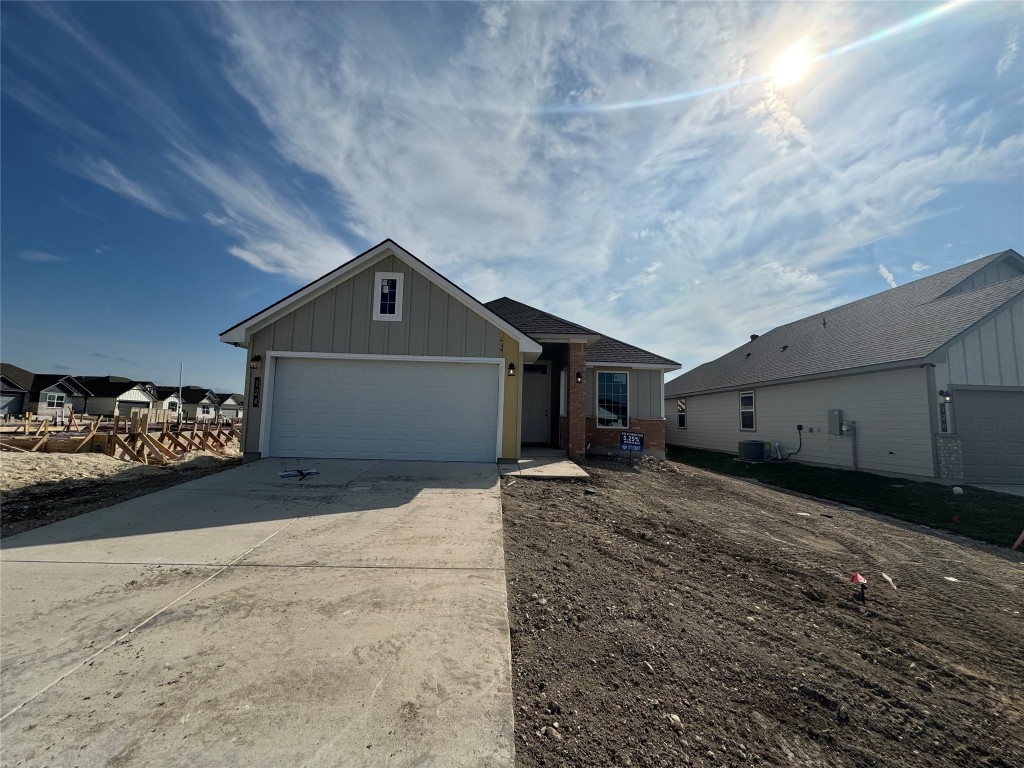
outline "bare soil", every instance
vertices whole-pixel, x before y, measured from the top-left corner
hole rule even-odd
[[[6,537],[134,498],[227,469],[240,463],[232,442],[228,458],[205,452],[189,452],[182,460],[167,467],[145,465],[99,454],[31,453],[0,453],[0,537]]]
[[[503,483],[506,560],[512,640],[517,766],[697,765],[862,766],[1021,766],[1024,754],[1024,556],[791,495],[671,462],[644,461],[638,470],[612,459],[583,462],[592,483],[517,480]],[[850,580],[854,571],[869,579],[865,605]]]

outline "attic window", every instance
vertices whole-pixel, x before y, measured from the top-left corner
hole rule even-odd
[[[376,272],[374,277],[373,300],[373,319],[383,321],[400,321],[402,317],[404,274],[391,272]]]

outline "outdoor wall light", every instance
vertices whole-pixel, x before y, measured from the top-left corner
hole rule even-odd
[[[514,363],[509,363],[508,368],[508,376],[513,378],[516,374],[516,367]]]
[[[581,383],[582,381],[582,376],[581,372],[577,371],[575,375],[575,380],[577,384]]]
[[[251,359],[249,363],[249,367],[254,370],[258,368],[260,363],[262,360],[262,355],[256,355]]]
[[[944,390],[940,390],[938,393],[941,398],[946,402],[952,402],[952,396],[951,392]]]

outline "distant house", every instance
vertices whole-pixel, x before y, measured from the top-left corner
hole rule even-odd
[[[217,417],[217,410],[220,402],[216,394],[211,390],[205,388],[193,386],[182,387],[182,409],[185,419],[191,421],[215,421]]]
[[[667,444],[739,453],[756,450],[755,442],[776,444],[795,461],[952,482],[1000,484],[1024,483],[1024,257],[1009,249],[771,330],[723,356],[666,383]]]
[[[156,400],[153,407],[159,410],[166,410],[173,414],[178,414],[181,409],[181,398],[180,400],[177,386],[161,386],[157,385],[155,389]]]
[[[118,376],[79,376],[78,380],[91,391],[84,409],[91,415],[115,416],[128,417],[133,409],[146,409],[153,408],[157,398],[155,385],[150,382],[133,380]]]
[[[241,394],[233,393],[214,393],[219,401],[217,416],[219,421],[225,421],[242,418],[243,414],[243,405],[244,399]]]
[[[0,368],[0,378],[2,378],[2,413],[20,414],[30,412],[44,418],[54,418],[64,416],[71,407],[78,413],[84,412],[91,391],[76,377],[63,374],[37,374],[7,363],[1,363]]]

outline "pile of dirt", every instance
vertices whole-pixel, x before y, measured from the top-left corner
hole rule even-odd
[[[0,453],[0,536],[8,536],[124,501],[226,469],[240,463],[236,442],[229,445],[229,456],[222,456],[208,452],[192,452],[166,467],[145,465],[100,454],[30,453]]]
[[[513,661],[518,766],[621,765],[1000,766],[1024,765],[1024,557],[789,495],[681,465],[646,461],[636,470],[611,459],[584,462],[592,483],[517,480],[502,491]],[[862,606],[850,578],[855,570],[869,578],[867,602]]]

